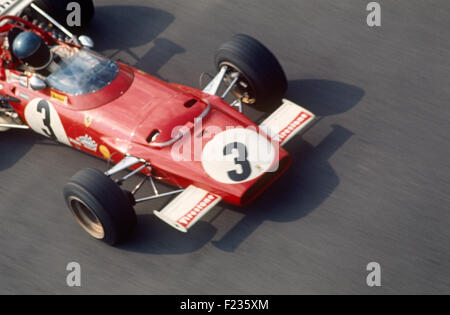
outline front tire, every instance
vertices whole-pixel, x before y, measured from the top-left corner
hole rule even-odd
[[[234,36],[231,40],[220,47],[215,57],[216,66],[219,70],[222,66],[228,66],[228,81],[233,80],[229,77],[234,73],[239,73],[240,79],[233,91],[234,95],[246,104],[258,106],[275,105],[279,105],[287,89],[287,81],[285,73],[279,62],[270,50],[257,40],[247,35],[240,34]]]
[[[94,238],[102,241],[110,245],[114,245],[125,239],[135,227],[136,223],[136,215],[129,198],[125,192],[112,180],[101,172],[94,169],[85,169],[75,174],[64,187],[64,196],[67,204],[73,215],[82,228]]]

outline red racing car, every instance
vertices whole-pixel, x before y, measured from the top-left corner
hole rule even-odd
[[[164,209],[154,212],[156,216],[180,231],[186,232],[220,201],[242,206],[251,202],[279,177],[290,165],[290,157],[283,147],[292,137],[306,130],[316,118],[311,112],[283,98],[287,85],[286,77],[279,63],[271,52],[257,40],[245,35],[237,35],[220,47],[216,55],[217,74],[203,90],[165,82],[125,64],[107,59],[91,50],[93,43],[87,36],[77,38],[43,11],[42,15],[74,41],[56,39],[50,32],[16,16],[4,16],[0,18],[0,117],[0,130],[5,131],[12,128],[27,129],[84,152],[112,162],[115,166],[104,173],[94,169],[86,169],[77,173],[64,187],[64,196],[69,208],[79,224],[94,238],[113,245],[125,238],[136,224],[135,204],[169,196],[176,196]],[[258,126],[242,113],[245,104],[255,106],[280,103],[279,108]],[[147,181],[154,188],[154,196],[137,198],[137,193]],[[138,185],[130,191],[122,189],[124,182],[137,174],[142,174]],[[172,192],[160,194],[155,185],[155,179],[176,187]]]

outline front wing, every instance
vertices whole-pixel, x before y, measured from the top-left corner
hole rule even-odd
[[[154,211],[154,214],[159,218],[171,226],[180,231],[185,233],[203,217],[207,213],[215,207],[222,199],[222,198],[216,195],[195,186],[189,186],[186,190],[169,203],[162,211]]]
[[[279,141],[281,145],[284,145],[296,135],[298,135],[306,131],[312,124],[316,118],[314,114],[302,107],[288,100],[284,99],[282,105],[259,126],[265,132],[273,139]]]

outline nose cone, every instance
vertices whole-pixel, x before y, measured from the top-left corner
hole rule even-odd
[[[192,127],[194,123],[195,118],[200,116],[208,107],[208,105],[205,101],[188,94],[179,94],[174,96],[165,102],[154,104],[150,104],[151,109],[139,126],[136,131],[136,136],[149,142],[151,142],[150,136],[159,133],[158,137],[153,140],[159,143],[170,141],[179,128],[185,126]]]
[[[270,170],[276,160],[278,147],[270,142],[268,138],[259,133],[255,130],[242,128],[235,128],[222,131],[214,136],[205,146],[202,153],[202,166],[206,173],[217,182],[233,185],[247,182],[259,177]]]

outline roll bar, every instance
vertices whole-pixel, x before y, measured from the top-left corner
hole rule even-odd
[[[47,43],[54,44],[58,41],[49,34],[35,25],[28,21],[24,19],[19,17],[6,15],[7,16],[1,16],[0,18],[0,24],[2,23],[1,22],[7,20],[11,20],[16,22],[21,23],[27,27],[35,31],[44,38],[47,42]],[[12,28],[10,26],[8,29],[8,25],[3,25],[5,26],[0,27],[0,31],[3,31],[6,27],[6,31]]]

